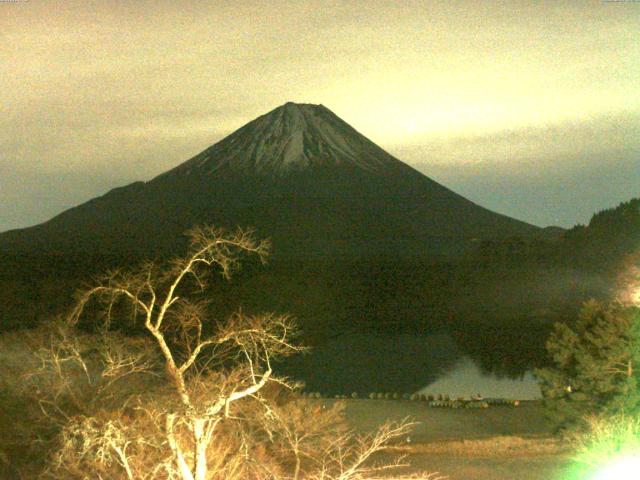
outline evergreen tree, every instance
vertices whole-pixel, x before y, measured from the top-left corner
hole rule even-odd
[[[592,300],[585,303],[576,321],[571,325],[560,323],[556,324],[545,346],[551,360],[551,366],[536,371],[546,406],[561,428],[579,425],[586,415],[601,413],[632,413],[640,410],[640,310],[636,307],[615,303],[608,305]]]

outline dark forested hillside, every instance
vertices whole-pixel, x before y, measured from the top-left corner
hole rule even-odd
[[[616,298],[621,292],[620,278],[640,253],[640,199],[636,198],[611,208],[595,213],[588,225],[578,225],[549,239],[516,237],[481,242],[477,249],[458,268],[466,269],[467,295],[457,295],[453,304],[464,313],[465,321],[456,329],[459,340],[486,368],[515,373],[521,371],[527,363],[542,361],[544,356],[544,341],[552,324],[557,321],[569,321],[575,318],[583,302],[591,298],[607,301]]]

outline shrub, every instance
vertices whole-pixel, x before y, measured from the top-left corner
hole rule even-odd
[[[610,416],[602,415],[585,417],[587,428],[585,432],[577,434],[573,434],[570,438],[576,446],[576,457],[581,478],[620,478],[613,471],[615,466],[630,459],[636,459],[635,471],[638,468],[637,460],[640,455],[640,419],[626,414],[618,414]],[[593,472],[598,472],[599,476],[593,476]]]

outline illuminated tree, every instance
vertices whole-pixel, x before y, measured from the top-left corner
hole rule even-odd
[[[207,284],[207,275],[215,266],[227,278],[238,265],[240,253],[253,253],[264,259],[269,244],[255,241],[251,234],[240,230],[232,234],[204,226],[190,231],[191,245],[188,253],[163,267],[151,262],[128,270],[113,271],[98,280],[97,284],[79,293],[75,307],[67,318],[37,330],[37,366],[23,361],[27,373],[20,382],[43,413],[41,420],[58,425],[57,443],[44,474],[48,478],[161,479],[180,480],[304,478],[322,480],[359,480],[396,463],[370,464],[370,458],[390,440],[407,434],[411,424],[384,425],[378,432],[360,438],[340,427],[339,409],[327,409],[291,394],[294,385],[274,375],[272,360],[302,350],[290,341],[297,331],[289,316],[269,314],[249,316],[239,312],[222,322],[212,321],[207,302],[199,299]],[[126,314],[143,327],[139,336],[128,336],[112,331],[113,319]],[[79,322],[92,312],[102,314],[97,333],[78,328]]]
[[[571,325],[557,323],[545,346],[551,361],[551,366],[536,371],[544,398],[545,404],[561,426],[580,424],[588,415],[600,413],[608,414],[637,412],[640,407],[640,319],[638,307],[616,303],[606,306],[592,299],[585,303],[575,323]]]
[[[69,323],[76,324],[89,301],[98,300],[103,306],[105,324],[109,325],[114,307],[123,300],[131,305],[133,320],[142,322],[158,352],[176,402],[169,400],[163,428],[173,461],[166,469],[176,468],[179,478],[186,480],[204,480],[208,476],[207,450],[221,421],[230,417],[232,404],[247,397],[255,396],[271,381],[284,382],[273,377],[271,359],[301,350],[289,342],[295,330],[289,317],[270,314],[250,317],[237,313],[225,322],[212,325],[208,321],[207,303],[189,300],[188,280],[198,288],[205,288],[207,275],[212,267],[217,267],[226,278],[237,265],[239,252],[255,253],[264,259],[268,251],[268,243],[255,241],[250,233],[240,230],[230,235],[207,226],[190,231],[191,246],[187,256],[175,260],[165,270],[150,262],[134,270],[109,272],[98,284],[80,294],[75,308],[69,316]],[[95,442],[94,449],[113,455],[130,479],[134,477],[125,452],[125,446],[133,440],[126,435],[124,423],[110,422],[104,431],[93,425],[93,420],[84,418],[77,427],[76,436],[95,429],[94,440],[83,439],[84,444]],[[139,371],[150,371],[149,364],[141,362],[144,356],[121,351],[116,354],[110,349],[102,352],[102,356],[111,366],[100,375],[116,378]],[[66,347],[66,355],[72,353],[77,364],[91,377],[91,369],[78,349]],[[185,436],[192,436],[192,441],[184,442]]]

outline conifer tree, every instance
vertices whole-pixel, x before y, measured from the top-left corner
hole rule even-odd
[[[605,305],[593,299],[585,303],[576,321],[572,325],[557,323],[545,346],[551,360],[551,366],[535,371],[541,387],[545,405],[560,427],[579,426],[587,415],[598,414],[634,413],[640,410],[640,310],[636,307],[615,303]]]

